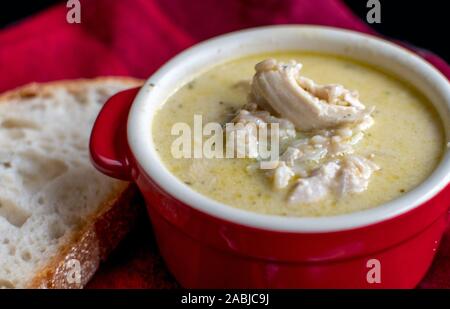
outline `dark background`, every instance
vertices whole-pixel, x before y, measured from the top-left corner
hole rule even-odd
[[[448,5],[448,1],[430,0],[424,1],[412,1],[380,0],[381,6],[381,24],[372,24],[371,26],[387,37],[405,41],[418,47],[424,48],[433,51],[449,62],[450,60],[450,44],[449,40],[450,24],[450,9]],[[21,19],[62,0],[2,0],[0,3],[0,29]],[[366,6],[368,0],[344,0],[353,11],[364,20],[369,9]],[[198,1],[196,0],[185,0],[188,1]]]

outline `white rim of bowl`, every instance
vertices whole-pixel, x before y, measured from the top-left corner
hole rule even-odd
[[[383,71],[398,71],[392,75],[400,74],[433,102],[439,113],[443,122],[447,141],[449,139],[450,99],[450,84],[442,74],[425,61],[411,52],[390,42],[368,35],[352,31],[320,26],[293,25],[262,27],[239,31],[219,36],[196,45],[182,52],[165,64],[147,80],[135,99],[130,111],[127,125],[129,146],[136,159],[153,181],[170,195],[197,210],[217,218],[246,226],[270,231],[311,233],[332,232],[358,228],[381,222],[403,214],[422,204],[434,196],[450,182],[450,154],[447,149],[439,165],[427,179],[414,189],[400,197],[376,207],[347,214],[323,217],[291,217],[261,214],[237,208],[218,202],[195,191],[169,172],[154,149],[152,134],[152,123],[154,114],[170,95],[200,72],[222,63],[248,55],[274,51],[314,51],[322,53],[343,55],[366,63],[383,67]],[[298,46],[307,42],[305,46]]]

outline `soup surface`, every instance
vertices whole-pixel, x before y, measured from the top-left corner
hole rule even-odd
[[[260,213],[294,216],[326,216],[347,213],[374,207],[398,197],[414,188],[428,177],[440,161],[445,145],[443,129],[440,119],[435,110],[423,95],[398,79],[368,66],[351,60],[328,55],[305,53],[275,53],[247,57],[216,66],[209,70],[193,77],[192,81],[177,90],[163,105],[153,120],[152,135],[157,151],[167,168],[184,183],[204,195],[231,206]],[[292,185],[275,191],[270,180],[262,173],[248,168],[255,159],[236,159],[174,158],[171,151],[172,144],[178,136],[170,134],[174,123],[184,122],[193,127],[194,115],[202,115],[204,124],[208,122],[227,123],[246,104],[249,91],[249,82],[255,73],[255,64],[270,57],[285,62],[293,59],[303,64],[301,74],[321,84],[337,83],[359,92],[361,102],[367,107],[375,107],[372,117],[375,121],[373,126],[365,132],[364,139],[354,146],[355,153],[366,156],[373,155],[373,161],[381,168],[371,176],[367,190],[343,196],[329,195],[326,199],[311,203],[287,203],[287,192],[292,189]]]

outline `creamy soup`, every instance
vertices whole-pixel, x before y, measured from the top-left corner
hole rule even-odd
[[[396,198],[411,190],[426,179],[436,167],[441,158],[445,145],[443,129],[439,116],[427,99],[413,88],[396,78],[371,67],[348,59],[327,55],[304,53],[279,53],[246,57],[216,66],[193,77],[191,81],[173,93],[156,114],[153,123],[152,134],[155,146],[163,162],[170,171],[188,186],[206,196],[231,206],[260,213],[294,216],[326,216],[347,213],[374,207]],[[255,74],[255,65],[266,58],[273,58],[280,62],[288,63],[292,59],[302,64],[301,73],[305,80],[304,88],[312,91],[307,84],[310,79],[319,84],[339,84],[350,90],[342,95],[352,103],[356,98],[364,104],[364,116],[370,115],[371,125],[360,133],[357,143],[352,144],[349,153],[367,163],[368,174],[361,186],[350,177],[353,190],[339,190],[347,194],[319,194],[323,187],[310,187],[307,198],[294,191],[306,183],[302,180],[318,174],[316,170],[303,171],[274,183],[274,172],[252,168],[257,160],[253,158],[214,159],[196,158],[174,158],[171,150],[172,144],[178,136],[171,133],[174,124],[181,122],[194,126],[194,115],[202,115],[204,124],[208,122],[225,123],[235,119],[244,106],[248,106],[252,79]],[[307,123],[311,115],[298,123],[296,113],[285,115],[295,123],[297,139],[306,137],[311,149],[315,151],[314,143],[324,138],[313,137],[324,131],[315,131],[314,123]],[[347,130],[337,128],[329,128],[331,133],[345,137]],[[330,160],[338,160],[342,166],[341,153],[337,152]],[[324,167],[324,159],[319,159],[314,168]],[[272,114],[278,107],[273,104],[268,109]],[[334,125],[332,119],[320,125]],[[353,89],[360,94],[353,97]],[[337,103],[351,107],[351,103]],[[266,107],[260,103],[258,109]],[[275,115],[282,119],[283,115]]]

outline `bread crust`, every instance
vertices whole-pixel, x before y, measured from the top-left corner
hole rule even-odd
[[[14,99],[23,99],[35,97],[44,97],[51,95],[51,91],[56,88],[63,87],[70,90],[78,92],[83,90],[86,85],[93,86],[91,85],[100,84],[108,82],[120,82],[128,85],[131,87],[137,87],[142,85],[144,81],[136,78],[130,77],[116,76],[118,77],[100,77],[89,79],[84,78],[71,80],[62,80],[43,83],[39,83],[33,82],[7,91],[0,94],[0,103]]]
[[[141,202],[139,197],[138,190],[135,185],[128,182],[121,182],[92,216],[86,220],[86,224],[68,238],[67,243],[60,248],[58,254],[51,259],[49,263],[39,270],[26,287],[31,288],[54,288],[59,289],[84,287],[94,274],[102,261],[106,259],[109,253],[114,249],[136,221]],[[25,99],[35,97],[45,97],[51,95],[52,90],[59,87],[63,87],[75,93],[82,93],[85,86],[99,84],[112,81],[127,84],[131,87],[136,87],[142,85],[143,81],[138,79],[127,77],[100,77],[91,79],[64,80],[46,83],[31,83],[6,92],[0,95],[0,103],[16,99]]]
[[[113,196],[101,206],[99,212],[92,216],[82,230],[74,234],[69,242],[59,250],[59,254],[50,261],[47,266],[40,270],[29,284],[28,288],[77,289],[84,287],[95,273],[101,262],[105,260],[109,254],[118,244],[131,228],[136,221],[139,208],[139,199],[137,196],[138,189],[133,185],[128,183],[123,183],[124,190],[119,190],[113,194]],[[74,271],[80,271],[79,281],[73,279],[76,279]],[[80,268],[76,269],[73,263],[74,260],[78,261]]]

